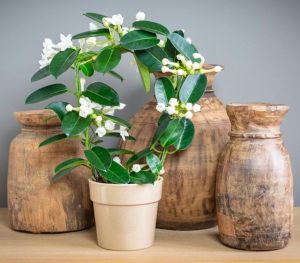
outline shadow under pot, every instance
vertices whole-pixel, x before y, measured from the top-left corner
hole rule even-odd
[[[227,112],[231,122],[230,140],[227,144],[220,158],[217,177],[216,196],[217,217],[219,229],[219,237],[221,242],[230,247],[247,250],[273,250],[285,247],[290,239],[291,233],[293,204],[292,181],[292,174],[289,156],[288,152],[283,143],[280,131],[280,125],[289,108],[288,106],[263,103],[256,104],[227,104]]]

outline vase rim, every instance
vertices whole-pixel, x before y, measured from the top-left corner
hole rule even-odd
[[[93,181],[90,177],[88,180],[90,184],[105,186],[110,187],[132,187],[141,186],[150,185],[154,185],[161,182],[162,180],[163,182],[163,177],[160,176],[159,179],[154,182],[154,184],[149,184],[151,183],[145,184],[121,184],[107,183],[97,182]]]
[[[246,108],[251,110],[264,111],[274,111],[279,110],[284,111],[288,111],[290,107],[289,106],[285,104],[281,104],[264,102],[252,102],[248,103],[230,103],[225,106],[228,108]]]

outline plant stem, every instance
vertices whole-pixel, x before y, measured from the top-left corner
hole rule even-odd
[[[77,106],[80,106],[79,101],[81,93],[80,81],[79,76],[79,67],[77,64],[75,67],[75,80],[76,92],[77,102]]]

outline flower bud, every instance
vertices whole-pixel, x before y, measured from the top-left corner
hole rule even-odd
[[[189,111],[185,113],[185,118],[187,119],[191,119],[193,117],[193,113],[190,111]]]
[[[183,69],[178,69],[177,72],[178,75],[181,76],[185,76],[186,75],[186,71],[182,70]]]
[[[162,66],[161,70],[163,74],[164,73],[170,72],[170,68],[166,66]]]
[[[166,58],[165,57],[162,61],[162,64],[165,66],[169,64],[171,62]]]
[[[70,104],[69,103],[66,107],[66,110],[69,112],[73,110],[73,106]]]
[[[191,38],[186,38],[186,41],[190,44],[192,44]]]

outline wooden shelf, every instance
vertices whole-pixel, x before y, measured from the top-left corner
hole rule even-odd
[[[23,262],[33,263],[40,262],[44,263],[51,262],[59,263],[62,262],[83,262],[87,263],[102,262],[110,262],[151,263],[149,262],[161,263],[168,262],[173,263],[182,262],[186,263],[191,262],[283,262],[300,262],[300,207],[294,209],[294,224],[292,232],[292,238],[288,246],[281,250],[262,252],[251,252],[232,249],[222,245],[217,238],[217,228],[199,231],[182,231],[157,230],[155,243],[152,247],[145,250],[124,252],[104,250],[97,246],[96,241],[96,233],[94,228],[78,232],[59,234],[33,234],[18,232],[11,230],[8,223],[7,209],[0,209],[0,263]]]

